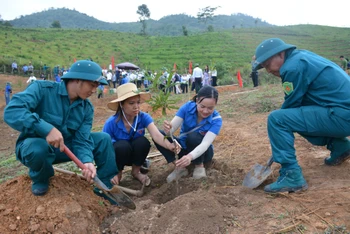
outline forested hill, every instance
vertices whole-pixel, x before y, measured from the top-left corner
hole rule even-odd
[[[189,34],[193,34],[199,32],[207,31],[209,26],[215,31],[225,30],[229,29],[238,28],[266,27],[273,26],[262,20],[244,14],[226,15],[219,15],[210,20],[205,23],[199,22],[197,18],[183,14],[165,16],[159,20],[153,20],[151,19],[146,21],[147,25],[146,33],[149,35],[170,36],[176,36],[183,35],[183,26],[186,28]],[[61,8],[57,9],[51,8],[48,10],[37,13],[34,13],[30,15],[22,16],[9,22],[13,27],[22,28],[51,28],[53,21],[58,21],[62,28],[78,29],[85,29],[108,30],[133,33],[140,33],[142,27],[140,22],[122,23],[110,23],[101,21],[95,18],[79,12],[75,10],[71,10],[66,8]]]

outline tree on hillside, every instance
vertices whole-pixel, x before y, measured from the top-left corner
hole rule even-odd
[[[146,20],[150,18],[150,14],[151,14],[147,6],[148,5],[143,4],[139,6],[138,7],[137,14],[140,14],[139,19],[142,25],[141,33],[142,35],[146,35],[146,29],[147,25],[146,24]]]
[[[200,9],[198,13],[197,12],[197,17],[199,22],[204,22],[206,24],[208,20],[213,20],[215,12],[220,6],[216,7],[212,7],[208,6],[207,7]]]
[[[12,27],[12,25],[9,21],[5,21],[3,20],[1,14],[0,17],[0,26],[11,27]]]
[[[61,25],[59,21],[57,20],[53,21],[53,23],[51,25],[52,28],[61,28]]]
[[[188,31],[186,27],[186,26],[183,25],[182,28],[183,34],[184,36],[188,36]]]
[[[6,27],[13,27],[13,25],[8,21],[4,21],[4,23],[2,25]]]

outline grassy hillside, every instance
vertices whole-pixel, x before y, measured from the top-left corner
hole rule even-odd
[[[9,66],[14,59],[21,65],[32,62],[37,69],[44,63],[51,67],[58,65],[69,66],[75,57],[77,60],[91,58],[103,66],[108,66],[113,55],[116,64],[125,61],[133,62],[144,69],[159,70],[164,67],[171,68],[175,62],[180,72],[184,72],[188,66],[188,62],[199,63],[202,67],[206,64],[211,65],[222,65],[228,72],[234,74],[237,69],[250,70],[250,61],[256,47],[262,40],[272,37],[279,37],[288,43],[295,44],[298,48],[311,50],[333,61],[338,62],[340,54],[350,58],[350,48],[349,43],[350,29],[321,26],[305,25],[296,26],[238,29],[233,29],[229,31],[205,33],[186,37],[144,37],[134,34],[113,32],[109,31],[87,30],[53,29],[30,29],[0,28],[0,72],[3,72],[3,65]]]

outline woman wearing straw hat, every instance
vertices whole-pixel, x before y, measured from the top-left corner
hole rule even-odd
[[[122,177],[122,173],[125,165],[132,166],[131,175],[147,186],[150,185],[151,181],[147,175],[140,173],[140,169],[148,154],[151,146],[149,141],[145,136],[145,129],[147,129],[154,141],[169,150],[173,151],[175,147],[172,143],[165,139],[153,122],[152,117],[147,113],[140,111],[140,103],[150,99],[150,93],[144,92],[140,92],[134,83],[128,83],[120,86],[116,90],[118,98],[108,103],[108,108],[117,112],[107,120],[103,128],[104,132],[108,133],[111,137],[116,156],[116,161],[119,172],[118,176],[120,181]]]

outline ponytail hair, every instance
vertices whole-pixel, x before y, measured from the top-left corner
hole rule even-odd
[[[214,98],[215,100],[216,105],[218,101],[218,96],[219,96],[218,92],[214,87],[210,86],[204,86],[199,90],[197,95],[193,97],[192,101],[200,103],[206,98]]]

